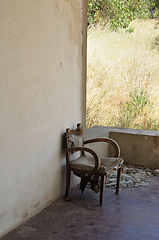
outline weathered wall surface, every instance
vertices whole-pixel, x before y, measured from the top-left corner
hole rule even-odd
[[[88,139],[100,137],[109,137],[115,140],[119,145],[121,152],[120,156],[123,158],[125,164],[131,165],[144,166],[153,169],[158,169],[159,167],[159,132],[157,131],[145,130],[116,128],[100,126],[95,126],[86,130],[86,138]],[[113,156],[114,154],[114,150],[112,146],[106,146],[101,144],[97,145],[96,144],[92,145],[93,144],[89,145],[99,154],[99,156],[103,155],[104,156]]]
[[[152,169],[156,169],[159,168],[159,136],[158,132],[154,131],[138,130],[131,130],[132,133],[126,132],[110,132],[109,135],[112,138],[116,141],[117,141],[120,147],[121,151],[121,156],[124,160],[124,163],[130,165],[144,166]]]
[[[65,181],[65,157],[62,151],[62,135],[67,127],[75,127],[76,123],[82,121],[84,104],[81,97],[85,95],[85,87],[84,77],[82,48],[83,40],[83,0],[6,0],[1,0],[0,3],[0,137],[0,237],[4,234],[39,211],[64,193]]]

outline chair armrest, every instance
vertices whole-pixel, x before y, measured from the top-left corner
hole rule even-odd
[[[119,158],[120,154],[120,148],[116,141],[112,140],[114,139],[108,138],[95,138],[93,139],[92,139],[84,141],[84,144],[88,144],[96,142],[105,142],[110,144],[114,147],[115,151],[115,156],[113,157]]]
[[[95,162],[95,166],[93,170],[93,171],[90,172],[90,174],[94,174],[100,169],[101,165],[101,161],[99,157],[97,155],[92,149],[85,147],[72,147],[70,148],[66,148],[65,147],[64,152],[69,153],[67,152],[72,152],[76,151],[76,152],[80,151],[84,151],[90,153],[94,158]]]

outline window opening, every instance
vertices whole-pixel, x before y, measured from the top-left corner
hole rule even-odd
[[[135,0],[122,1],[88,0],[88,9],[87,54],[87,89],[86,124],[87,128],[96,125],[125,128],[155,130],[159,130],[159,18],[159,4],[158,0],[154,1]]]

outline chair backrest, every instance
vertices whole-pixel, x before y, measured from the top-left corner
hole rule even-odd
[[[76,130],[74,130],[66,129],[66,146],[67,148],[74,147],[79,147],[83,146],[83,130],[81,124],[77,124],[77,126]]]

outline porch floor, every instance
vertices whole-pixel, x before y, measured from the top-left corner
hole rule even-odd
[[[150,187],[133,188],[121,189],[118,196],[115,194],[115,190],[106,188],[105,193],[103,206],[98,206],[99,198],[99,193],[97,194],[90,189],[86,189],[83,194],[82,194],[77,187],[70,191],[71,202],[67,202],[62,198],[52,204],[25,223],[2,238],[2,240],[19,240],[23,239],[30,240],[60,240],[64,239],[71,240],[98,240],[102,239],[107,240],[120,240],[127,239],[125,240],[133,239],[138,240],[159,239],[159,177],[150,177]]]

